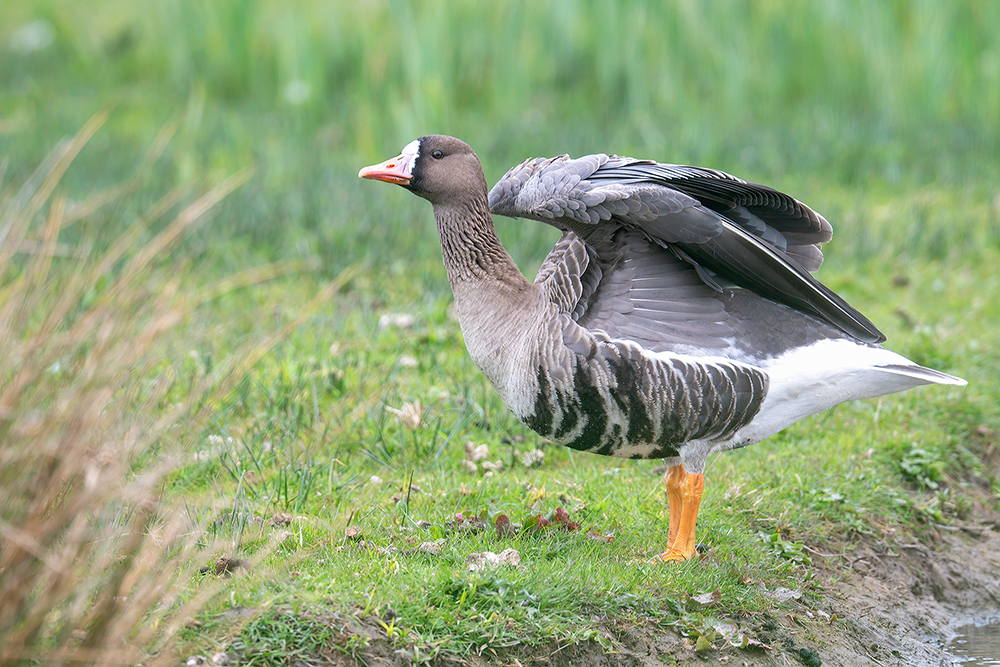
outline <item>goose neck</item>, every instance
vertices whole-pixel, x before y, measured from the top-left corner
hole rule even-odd
[[[476,281],[493,278],[503,281],[512,280],[526,282],[497,236],[485,198],[477,198],[454,204],[439,204],[434,206],[434,212],[441,243],[443,258],[450,282],[454,285],[459,282]]]

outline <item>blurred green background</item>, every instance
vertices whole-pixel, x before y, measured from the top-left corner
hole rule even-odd
[[[965,521],[984,496],[995,506],[1000,344],[1000,1],[856,0],[738,1],[218,0],[2,0],[0,4],[0,260],[0,306],[22,297],[26,320],[4,339],[42,350],[31,363],[41,384],[25,393],[21,419],[59,433],[68,416],[48,408],[81,404],[69,390],[90,384],[93,366],[125,397],[163,396],[156,409],[91,410],[110,431],[174,413],[172,406],[196,397],[202,421],[183,422],[150,451],[178,444],[184,464],[170,476],[170,499],[217,532],[237,555],[250,557],[272,529],[260,516],[294,511],[296,577],[273,574],[287,563],[282,552],[216,602],[262,609],[284,601],[338,610],[391,608],[420,650],[467,652],[496,640],[582,642],[597,638],[593,599],[622,617],[649,613],[675,623],[678,595],[723,590],[723,609],[745,618],[774,606],[757,584],[822,589],[804,553],[838,553],[846,540],[905,540],[943,522]],[[819,277],[886,331],[891,350],[969,380],[967,389],[929,388],[875,401],[854,401],[798,424],[756,447],[717,457],[701,515],[712,557],[689,569],[643,568],[667,516],[651,462],[628,463],[546,447],[545,464],[528,470],[513,455],[546,445],[514,420],[463,349],[429,205],[399,188],[357,179],[358,168],[392,157],[409,141],[427,133],[452,133],[476,148],[490,183],[526,157],[605,152],[716,168],[787,192],[824,214],[835,227]],[[515,521],[561,504],[565,489],[576,519],[615,535],[614,541],[516,539],[531,567],[509,577],[545,614],[485,594],[469,605],[454,569],[472,549],[495,548],[490,536],[446,532],[455,512],[477,517],[502,509]],[[107,327],[96,315],[66,356],[55,365],[36,338],[60,335],[80,312],[104,313],[110,300],[120,336],[146,340],[141,304],[170,303],[176,289],[183,314],[137,371],[91,340]],[[559,234],[541,223],[500,219],[497,233],[530,278]],[[178,249],[156,238],[226,178],[247,168],[253,176],[183,234]],[[46,155],[103,110],[111,114],[51,192],[37,186],[55,170]],[[399,557],[380,550],[412,523],[422,540],[448,536],[445,560]],[[468,438],[510,462],[503,474],[469,472],[462,444]],[[227,621],[188,632],[191,644],[226,646]],[[380,554],[341,549],[346,526],[361,526]],[[19,474],[24,499],[62,490]],[[26,364],[5,348],[0,391]],[[244,644],[300,646],[259,632]],[[50,465],[28,429],[23,450]],[[337,293],[314,299],[325,283],[340,276]],[[401,407],[423,416],[420,427],[404,424]],[[202,401],[197,388],[217,380],[221,389]],[[81,576],[81,599],[91,599],[91,576]],[[84,438],[69,452],[90,460]],[[412,324],[391,326],[394,312]]]
[[[428,133],[453,133],[476,147],[490,183],[526,156],[604,152],[714,167],[785,190],[826,214],[839,233],[827,256],[878,261],[919,256],[974,258],[1000,243],[997,193],[1000,159],[1000,4],[993,2],[869,1],[555,1],[551,2],[242,0],[49,0],[0,4],[0,146],[8,182],[21,182],[59,138],[74,132],[94,113],[109,106],[114,112],[66,178],[72,198],[129,178],[160,129],[173,122],[180,127],[134,202],[141,209],[179,183],[201,187],[248,165],[255,168],[254,180],[227,201],[219,215],[188,242],[188,249],[207,272],[232,271],[253,262],[292,259],[316,261],[329,276],[361,258],[378,267],[425,257],[439,290],[436,241],[428,212],[401,194],[356,180],[358,167],[390,157],[413,138]],[[553,235],[533,224],[501,223],[501,233],[522,265],[541,260]]]

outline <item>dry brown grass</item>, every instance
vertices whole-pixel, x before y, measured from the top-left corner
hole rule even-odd
[[[45,664],[130,664],[155,661],[179,629],[214,592],[212,584],[198,586],[195,595],[184,590],[196,568],[215,557],[213,550],[194,546],[200,532],[159,498],[164,477],[179,464],[184,439],[199,433],[206,422],[205,399],[221,392],[296,322],[223,361],[192,390],[178,382],[168,358],[168,341],[201,300],[275,275],[274,266],[246,273],[206,289],[186,290],[164,267],[164,257],[179,236],[249,176],[244,172],[228,178],[186,206],[145,245],[134,243],[146,227],[178,206],[179,193],[169,193],[99,256],[58,244],[61,229],[130,191],[129,183],[70,208],[58,191],[60,178],[105,117],[93,118],[76,137],[59,146],[19,190],[0,200],[0,665],[23,664],[26,659]],[[337,282],[315,300],[319,305],[342,283]],[[160,136],[152,152],[158,154],[169,137]]]

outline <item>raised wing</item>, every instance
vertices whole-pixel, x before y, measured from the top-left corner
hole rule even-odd
[[[743,181],[719,171],[596,154],[572,160],[567,156],[529,160],[509,171],[491,190],[489,200],[492,213],[539,220],[573,232],[589,243],[603,227],[637,230],[652,242],[672,250],[676,256],[694,267],[703,283],[717,290],[736,285],[822,319],[865,342],[882,342],[886,337],[863,315],[809,274],[823,262],[819,244],[831,240],[832,228],[824,218],[797,200],[767,187]]]
[[[543,288],[549,300],[580,325],[592,331],[603,331],[613,338],[634,340],[650,351],[666,351],[682,345],[725,348],[733,331],[726,322],[727,314],[715,291],[704,283],[690,264],[673,255],[670,251],[652,243],[640,233],[619,228],[609,234],[594,233],[587,243],[573,232],[565,232],[541,266],[535,281]]]
[[[785,194],[768,187],[744,181],[724,172],[696,167],[660,164],[644,161],[634,161],[628,164],[599,170],[590,176],[592,180],[603,181],[642,183],[654,183],[683,192],[697,199],[702,206],[712,210],[794,258],[810,272],[816,271],[822,263],[823,256],[819,245],[832,239],[832,226],[820,215],[804,204]]]

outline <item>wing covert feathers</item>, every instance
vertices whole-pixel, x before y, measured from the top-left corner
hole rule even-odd
[[[606,229],[630,231],[664,248],[692,266],[701,284],[718,291],[735,285],[824,320],[863,342],[878,343],[886,338],[867,318],[809,274],[819,268],[823,258],[820,244],[830,240],[833,228],[823,217],[804,204],[772,188],[744,181],[721,171],[597,154],[574,159],[564,156],[527,160],[509,171],[489,193],[490,210],[495,214],[539,220],[573,233],[595,249],[590,277],[598,286],[591,294],[604,289],[610,297],[626,283],[625,276],[613,274],[621,259],[622,249],[603,242],[611,235]],[[595,312],[592,321],[606,324],[620,322],[620,318]],[[667,259],[661,273],[676,274],[679,270]],[[589,310],[580,311],[578,302],[575,315],[583,322]],[[636,333],[650,322],[635,322]],[[614,250],[619,256],[607,256],[603,252]],[[691,329],[686,337],[699,334]],[[621,304],[612,310],[621,313]]]

